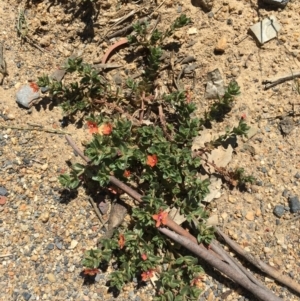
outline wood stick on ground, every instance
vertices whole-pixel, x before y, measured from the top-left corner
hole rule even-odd
[[[264,80],[262,83],[265,85],[264,89],[266,90],[271,88],[286,81],[292,80],[296,78],[300,77],[300,72],[296,72],[296,73],[286,75],[282,77],[275,79],[268,80]]]
[[[99,226],[103,227],[105,225],[105,221],[103,219],[99,209],[93,199],[89,196],[88,195],[88,199],[94,210],[99,220],[101,225]]]
[[[249,253],[243,250],[237,243],[232,240],[224,233],[218,228],[215,229],[217,233],[235,252],[244,258],[258,268],[263,272],[274,279],[288,287],[292,289],[298,293],[300,293],[300,285],[297,283],[291,278],[285,275],[283,275],[281,271],[274,268],[265,263],[258,258],[253,256]]]
[[[260,299],[264,301],[283,301],[283,299],[279,298],[271,292],[266,290],[250,281],[247,276],[242,274],[238,273],[227,264],[210,254],[209,251],[199,247],[197,244],[191,241],[185,237],[177,234],[166,228],[158,228],[159,231],[167,236],[176,242],[185,247],[198,256],[203,259],[212,266],[229,277],[237,283],[238,283],[254,295]]]

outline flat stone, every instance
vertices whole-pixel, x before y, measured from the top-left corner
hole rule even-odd
[[[18,91],[16,95],[16,102],[24,107],[29,109],[33,104],[33,102],[39,98],[40,96],[39,88],[37,91],[34,87],[33,87],[29,85],[23,85]]]
[[[223,81],[221,73],[219,69],[216,69],[212,71],[207,73],[207,81],[205,94],[205,98],[210,99],[217,99],[225,94],[224,82]]]
[[[261,44],[263,44],[267,42],[272,39],[277,37],[279,30],[280,32],[281,27],[275,16],[270,16],[259,22],[250,27],[250,31],[252,32],[259,42]]]
[[[296,212],[300,211],[300,202],[298,196],[291,196],[293,197],[289,197],[288,199],[290,210],[292,213],[296,213]]]

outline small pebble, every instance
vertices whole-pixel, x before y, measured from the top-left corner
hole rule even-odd
[[[221,37],[218,41],[216,46],[215,47],[215,51],[218,53],[223,53],[227,47],[227,41],[226,37],[222,36],[224,37]]]
[[[51,273],[47,275],[48,280],[53,283],[56,282],[56,278],[54,274]]]
[[[49,212],[43,212],[40,216],[40,220],[44,223],[48,222],[49,218],[50,217]]]
[[[60,250],[64,247],[63,246],[62,242],[56,242],[55,244],[58,249]]]
[[[247,214],[245,216],[245,218],[249,221],[253,221],[255,218],[255,216],[253,212],[251,211],[247,212]]]
[[[72,239],[69,249],[73,249],[77,246],[78,242],[79,241],[73,240]]]
[[[25,301],[31,300],[30,299],[32,295],[31,294],[27,292],[23,292],[22,295]]]
[[[49,250],[53,250],[54,248],[54,244],[51,243],[47,245],[47,249]]]
[[[273,211],[274,215],[280,218],[281,217],[284,215],[285,211],[285,209],[283,205],[276,205]]]
[[[298,196],[291,196],[293,197],[289,197],[288,200],[290,208],[290,210],[292,213],[296,213],[296,212],[300,211],[300,202]]]
[[[298,172],[293,176],[297,179],[300,179],[300,173]]]

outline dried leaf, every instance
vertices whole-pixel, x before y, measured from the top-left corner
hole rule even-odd
[[[209,190],[210,192],[204,199],[203,201],[208,203],[212,201],[213,199],[217,199],[217,198],[221,197],[222,180],[221,179],[216,177],[212,175],[210,178]]]
[[[206,154],[206,158],[208,162],[212,163],[218,167],[226,167],[231,160],[232,158],[233,149],[231,145],[229,145],[227,149],[225,149],[221,146],[213,150],[210,154]],[[210,174],[215,173],[215,168],[210,164],[204,161],[203,162],[203,168],[204,168],[206,172]]]
[[[185,216],[180,214],[180,210],[174,207],[171,209],[171,211],[169,207],[166,211],[167,211],[169,216],[173,221],[179,225],[180,225],[186,220]]]

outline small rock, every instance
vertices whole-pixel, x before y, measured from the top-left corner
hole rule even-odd
[[[28,225],[24,224],[21,224],[20,227],[22,231],[26,232],[28,229],[29,228]]]
[[[297,179],[300,179],[300,173],[298,172],[293,176]]]
[[[55,244],[58,249],[60,250],[64,247],[63,246],[62,242],[56,242]]]
[[[281,233],[275,233],[275,236],[277,240],[277,243],[282,246],[283,244],[284,246],[285,240],[285,235]]]
[[[284,215],[285,211],[285,209],[283,205],[276,205],[273,211],[273,214],[280,218],[281,217]]]
[[[245,216],[246,219],[250,221],[253,221],[255,217],[253,212],[251,211],[247,212],[247,214]]]
[[[219,53],[223,53],[227,47],[227,41],[226,37],[223,36],[217,43],[216,48],[215,46],[215,51]]]
[[[49,250],[53,250],[54,248],[54,244],[51,243],[47,245],[47,249]]]
[[[9,120],[14,120],[15,119],[15,115],[13,114],[8,114],[7,117]]]
[[[32,295],[31,294],[27,292],[23,292],[22,295],[25,301],[29,301]]]
[[[293,197],[289,197],[288,200],[290,208],[290,210],[292,213],[296,213],[296,212],[300,211],[300,202],[298,196],[291,196]]]
[[[268,247],[264,247],[264,252],[267,253],[271,253],[272,251],[272,249]]]
[[[230,195],[228,198],[228,201],[231,203],[235,203],[236,202],[236,198]]]
[[[188,29],[188,33],[189,35],[193,35],[198,33],[197,29],[194,27]]]
[[[4,196],[0,196],[0,205],[5,205],[7,200],[8,199]]]
[[[72,239],[69,249],[73,249],[77,246],[78,242],[79,241],[73,240]]]
[[[40,96],[39,87],[36,84],[32,83],[31,84],[31,85],[26,85],[21,87],[18,91],[16,95],[16,102],[26,108],[30,108],[32,105],[34,100],[38,99]],[[32,86],[34,85],[35,85],[38,87]]]
[[[45,223],[48,222],[49,218],[50,217],[49,212],[45,212],[40,215],[40,220]]]
[[[38,256],[36,255],[32,255],[30,259],[35,262],[38,260]]]
[[[47,275],[48,280],[53,283],[56,282],[56,278],[54,274],[51,273]]]
[[[283,197],[288,198],[290,193],[288,189],[284,189],[283,193],[282,194]]]
[[[47,170],[48,166],[47,162],[45,165],[44,163],[41,167],[42,170]]]

